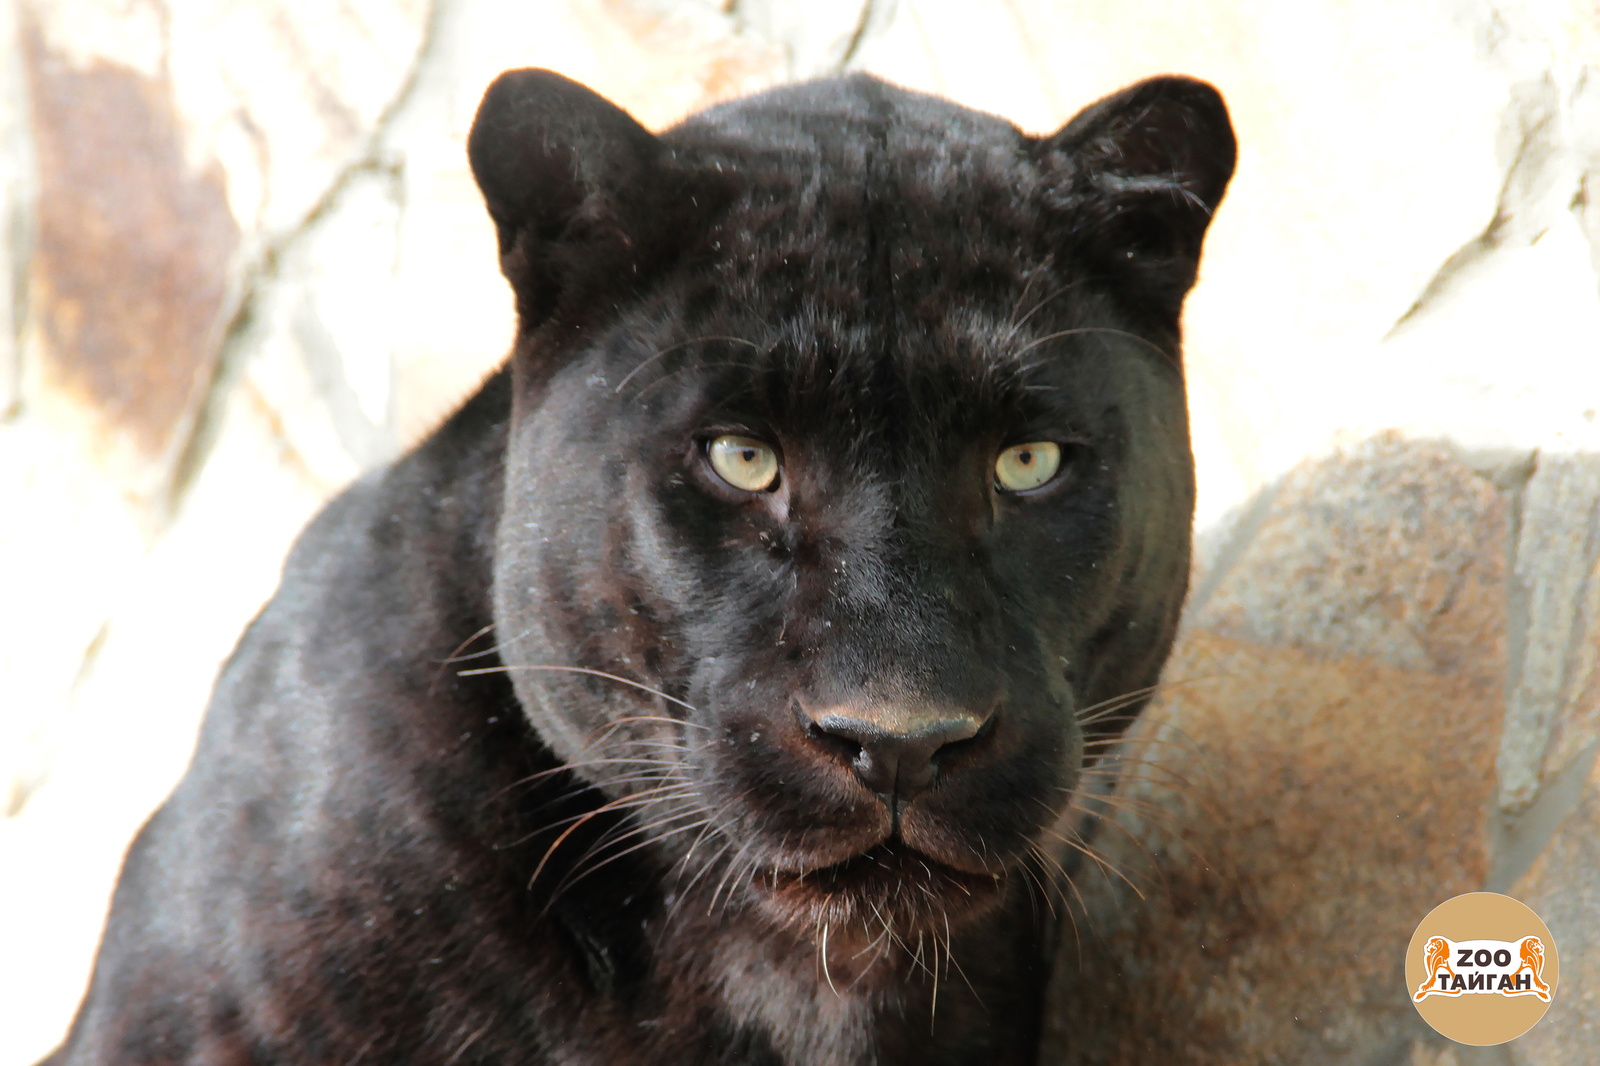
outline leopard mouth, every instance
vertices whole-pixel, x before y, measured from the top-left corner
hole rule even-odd
[[[825,922],[846,926],[888,926],[900,931],[937,928],[969,918],[993,905],[1004,892],[1004,875],[968,872],[943,863],[894,838],[845,860],[802,872],[768,869],[752,875],[752,886],[767,907],[791,922],[810,924]]]

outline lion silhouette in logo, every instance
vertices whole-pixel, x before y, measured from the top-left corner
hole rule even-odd
[[[1550,986],[1541,979],[1545,958],[1543,942],[1537,937],[1530,936],[1522,940],[1519,950],[1521,965],[1517,972],[1518,976],[1523,969],[1531,970],[1533,983],[1538,991],[1539,998],[1546,1002],[1550,1000]]]
[[[1425,955],[1426,977],[1414,995],[1414,1001],[1421,1001],[1427,994],[1428,989],[1436,982],[1440,970],[1446,971],[1453,979],[1456,975],[1449,964],[1450,944],[1444,937],[1431,937],[1426,946]],[[1528,956],[1524,947],[1524,961]]]

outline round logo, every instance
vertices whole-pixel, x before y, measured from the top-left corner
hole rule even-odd
[[[1528,1031],[1546,1013],[1556,988],[1559,969],[1556,947],[1547,927],[1533,911],[1518,900],[1497,893],[1477,892],[1457,896],[1439,905],[1422,920],[1411,939],[1405,958],[1405,977],[1412,1002],[1425,1021],[1446,1038],[1466,1045],[1493,1045],[1509,1041]]]

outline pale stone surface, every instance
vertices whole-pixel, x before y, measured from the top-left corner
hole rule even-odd
[[[1600,1046],[1600,769],[1598,765],[1586,784],[1581,804],[1571,813],[1532,870],[1512,888],[1512,893],[1539,913],[1551,931],[1562,961],[1560,993],[1539,1025],[1514,1045],[1516,1066],[1589,1066]]]
[[[1559,770],[1597,735],[1596,665],[1600,655],[1600,457],[1556,456],[1543,458],[1524,490],[1516,550],[1517,590],[1513,601],[1522,616],[1514,629],[1520,639],[1512,662],[1511,687],[1498,764],[1501,806],[1509,811],[1523,810],[1536,798],[1542,778]]]
[[[20,650],[0,664],[8,701],[18,695],[35,715],[29,749],[43,779],[29,779],[17,815],[0,821],[0,1062],[28,1065],[59,1040],[82,993],[122,852],[134,833],[182,772],[213,677],[243,625],[273,591],[284,547],[324,498],[276,438],[270,412],[247,386],[232,395],[216,445],[178,517],[150,550],[139,531],[114,526],[128,514],[119,501],[92,494],[63,502],[59,520],[21,544],[0,538],[0,558],[34,560],[26,601],[49,609],[26,619],[1,612],[0,653]],[[77,555],[88,574],[64,582],[59,560]],[[50,466],[57,474],[89,479],[71,456]],[[15,454],[16,431],[0,429],[0,461]],[[51,585],[86,594],[81,602],[49,595]],[[10,605],[17,569],[11,567],[0,599]],[[52,626],[58,640],[40,642],[30,629]],[[109,523],[80,530],[72,519]],[[39,434],[21,444],[30,448],[48,440]]]
[[[16,8],[8,4],[0,4],[0,420],[12,415],[19,399],[19,337],[23,323],[22,284],[31,242],[32,202],[34,194],[34,165],[26,104],[24,67]]]
[[[403,207],[399,173],[388,168],[360,171],[341,186],[323,213],[276,258],[269,281],[254,302],[250,322],[232,349],[249,387],[275,417],[277,435],[322,493],[327,494],[397,454],[393,347],[404,320],[396,278]]]
[[[1151,849],[1171,891],[1147,905],[1091,880],[1087,958],[1117,961],[1142,1014],[1114,1014],[1095,980],[1055,1022],[1070,1061],[1147,1061],[1096,1024],[1129,1038],[1186,1032],[1167,1061],[1412,1061],[1415,1066],[1566,1066],[1595,1046],[1593,1000],[1577,996],[1511,1050],[1445,1049],[1385,998],[1294,1000],[1271,979],[1287,955],[1330,953],[1345,922],[1367,922],[1368,949],[1332,991],[1381,987],[1392,941],[1450,892],[1488,884],[1526,897],[1557,928],[1570,974],[1596,973],[1592,762],[1600,737],[1600,563],[1595,462],[1600,462],[1600,76],[1600,22],[1588,0],[1336,0],[1064,5],[1048,0],[432,0],[0,0],[0,870],[0,944],[0,1066],[31,1062],[56,1040],[77,1003],[122,846],[182,769],[215,667],[273,584],[282,554],[305,517],[350,477],[422,436],[500,360],[511,338],[511,305],[465,156],[465,136],[482,89],[502,68],[547,65],[594,87],[657,129],[708,103],[844,64],[1006,115],[1033,132],[1052,131],[1087,101],[1151,73],[1179,71],[1211,79],[1227,95],[1241,142],[1239,172],[1215,223],[1186,320],[1203,566],[1171,681],[1188,681],[1151,718],[1152,778],[1173,769],[1199,782],[1185,793],[1130,780],[1127,799],[1167,812]],[[117,136],[80,145],[50,133],[97,123]],[[1149,861],[1113,826],[1100,842],[1133,864]],[[76,205],[105,203],[110,229],[79,225]],[[1459,867],[1430,881],[1416,864],[1425,853]],[[1180,831],[1215,861],[1207,870],[1169,838]],[[1452,792],[1429,777],[1440,766],[1469,784]]]
[[[771,42],[781,50],[784,58],[783,72],[786,80],[799,80],[835,72],[853,63],[863,44],[877,35],[892,16],[888,9],[894,5],[870,3],[863,0],[815,0],[803,5],[774,0],[742,0],[731,6],[739,30],[758,39]]]
[[[427,32],[431,6],[427,0],[280,0],[271,4],[220,0],[167,0],[167,59],[175,97],[191,131],[193,159],[215,156],[227,171],[231,202],[242,227],[271,241],[299,227],[332,187],[341,172],[366,153],[386,114],[401,102],[414,77]]]

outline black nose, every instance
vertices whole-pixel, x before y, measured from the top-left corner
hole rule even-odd
[[[848,760],[860,780],[876,794],[908,800],[935,783],[940,753],[948,747],[987,734],[994,713],[941,710],[936,712],[906,713],[904,708],[865,711],[830,708],[815,713],[801,707],[810,735]]]

